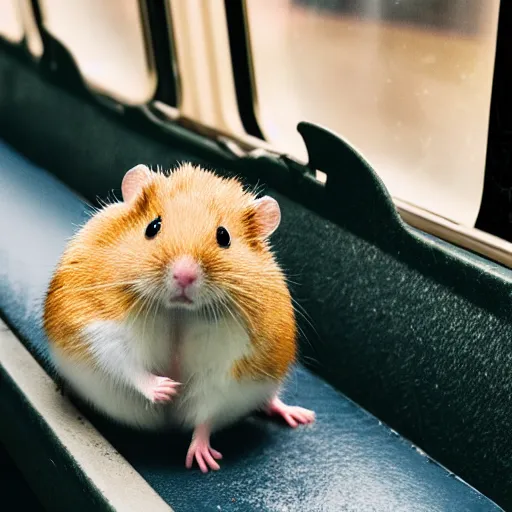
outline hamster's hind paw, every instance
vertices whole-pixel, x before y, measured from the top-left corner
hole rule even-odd
[[[298,406],[291,406],[284,404],[278,397],[274,397],[270,402],[266,410],[267,414],[271,416],[280,416],[285,420],[290,427],[295,428],[300,424],[312,424],[315,420],[315,412]]]
[[[153,403],[162,403],[170,401],[178,392],[178,388],[181,384],[169,378],[153,375],[149,386],[146,395]]]
[[[199,426],[195,429],[191,443],[187,453],[185,465],[188,470],[192,467],[194,460],[196,461],[202,473],[207,473],[210,468],[215,471],[220,469],[219,464],[215,461],[222,459],[222,454],[210,446],[210,430],[208,425],[204,424]]]

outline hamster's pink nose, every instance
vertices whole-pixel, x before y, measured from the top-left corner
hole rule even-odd
[[[190,258],[183,258],[175,262],[172,270],[174,279],[181,288],[185,288],[190,285],[194,283],[198,278],[200,269],[198,264]]]

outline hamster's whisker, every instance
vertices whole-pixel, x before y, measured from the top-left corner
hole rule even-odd
[[[143,297],[139,296],[137,296],[135,300],[131,305],[128,311],[130,313],[134,310],[136,306],[140,305],[142,300],[143,300]]]
[[[287,276],[284,276],[285,281],[289,284],[291,284],[295,286],[301,286],[300,282],[294,281]]]
[[[207,322],[209,319],[209,321],[213,320],[215,327],[218,328],[218,321],[217,317],[215,313],[214,307],[212,303],[207,303],[207,308],[205,314],[211,318],[206,318]],[[210,342],[212,335],[212,330],[209,329],[208,335],[207,338],[207,343],[210,344]]]
[[[237,314],[240,309],[242,316],[247,316],[243,308],[237,305],[236,301],[229,295],[224,296],[219,293],[218,298],[220,302],[224,307],[225,309],[231,316],[235,322],[241,329],[245,330],[245,325],[244,327],[241,317],[240,319],[240,314]],[[235,313],[230,306],[231,303],[235,309]]]
[[[222,308],[222,312],[227,312],[232,318],[235,324],[235,326],[230,322],[226,322],[226,326],[228,330],[230,336],[233,336],[233,330],[237,325],[241,330],[245,331],[244,327],[240,321],[231,309],[227,303],[220,293],[218,293],[218,309]]]
[[[145,331],[149,313],[154,309],[155,311],[155,316],[156,316],[158,301],[159,297],[157,293],[154,293],[151,297],[149,304],[147,308],[146,313],[144,318],[143,327],[142,337],[145,338]]]
[[[211,304],[209,302],[205,302],[205,303],[202,308],[201,307],[200,313],[202,317],[206,322],[211,321],[213,317],[213,313],[211,308]]]
[[[130,325],[131,329],[135,324],[140,314],[144,309],[145,305],[149,298],[145,297],[141,297],[141,298],[138,302],[139,306],[136,313],[135,314],[131,319]]]
[[[214,313],[214,320],[218,325],[219,319],[222,315],[221,302],[221,297],[219,292],[214,288],[216,287],[212,287],[208,289],[209,295],[211,295],[211,300],[210,298],[209,304],[211,308]]]
[[[155,323],[157,318],[157,316],[159,309],[159,304],[161,303],[162,299],[162,294],[160,291],[155,294],[156,300],[155,298],[155,303],[153,309],[153,315],[151,327],[154,332],[155,327]]]
[[[252,299],[251,295],[248,295],[247,290],[237,285],[234,281],[239,281],[245,279],[247,279],[247,275],[236,275],[232,276],[232,280],[225,286],[231,291],[238,292],[239,294]],[[265,278],[266,277],[270,277],[269,278],[274,280],[275,276],[266,274]],[[270,285],[269,289],[271,292],[274,288]],[[279,290],[276,284],[275,291]]]
[[[239,309],[241,313],[246,314],[250,312],[249,310],[260,307],[258,301],[252,296],[248,294],[246,290],[230,282],[226,287],[230,291],[226,295],[229,301],[235,308],[235,309]]]
[[[148,318],[152,310],[154,310],[153,321],[153,326],[154,326],[156,315],[158,311],[158,305],[160,302],[163,291],[156,283],[150,282],[146,282],[146,288],[147,292],[148,300],[144,302],[144,306],[146,309],[146,313],[144,316],[144,321],[142,325],[142,337],[144,337],[146,330],[146,326]]]
[[[150,312],[152,303],[153,303],[154,297],[153,295],[149,295],[148,298],[147,305],[145,308],[145,312],[144,317],[142,323],[142,338],[145,339],[145,332],[146,324],[149,312]]]
[[[306,311],[300,304],[297,300],[292,297],[291,298],[295,312],[299,314],[314,332],[318,336],[318,332],[315,327]]]
[[[218,331],[219,321],[219,315],[218,306],[215,304],[210,304],[210,307],[212,311],[216,328]]]
[[[310,347],[313,352],[316,352],[315,348],[306,335],[301,327],[297,323],[297,329],[301,338],[304,339],[305,343]],[[300,344],[297,344],[297,351],[298,359],[300,360],[304,360],[308,357],[302,355],[302,351],[300,347]],[[314,361],[314,358],[309,357],[308,359],[310,359]]]
[[[141,313],[145,308],[148,304],[151,299],[152,295],[148,293],[144,293],[148,288],[152,288],[148,284],[138,282],[139,285],[143,284],[147,284],[146,285],[145,289],[140,290],[140,298],[138,302],[140,303],[140,307],[138,308],[137,312],[132,320],[131,325],[132,326],[134,325],[136,321],[139,317]]]
[[[204,304],[203,314],[205,315],[205,319],[210,322],[213,322],[217,333],[220,321],[220,313],[218,309],[217,298],[214,290],[209,290],[209,291],[213,297],[206,300]]]

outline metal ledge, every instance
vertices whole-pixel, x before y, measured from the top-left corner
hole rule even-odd
[[[10,379],[38,418],[40,424],[35,426],[49,431],[64,454],[75,466],[82,485],[82,493],[95,495],[102,501],[105,509],[130,512],[145,510],[159,512],[172,510],[133,468],[69,401],[64,399],[57,389],[55,383],[39,365],[4,323],[0,320],[0,371]],[[38,497],[49,510],[70,510],[60,500],[59,495],[50,495],[47,490],[34,489]],[[7,445],[9,451],[16,452],[17,448],[14,443],[24,444],[28,440],[20,438],[16,439],[11,438],[11,443]],[[23,463],[27,466],[40,461],[29,460],[24,461],[17,458],[18,463]],[[0,409],[8,399],[4,389]],[[29,482],[37,485],[37,481],[30,477]],[[66,473],[62,473],[60,478],[65,478]],[[25,466],[24,472],[31,471]],[[62,481],[65,488],[67,479]],[[64,468],[55,468],[60,472]]]

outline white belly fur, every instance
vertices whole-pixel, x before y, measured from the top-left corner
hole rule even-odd
[[[269,379],[258,381],[251,380],[239,381],[232,377],[231,370],[235,361],[250,353],[251,347],[248,334],[239,323],[230,317],[224,318],[215,323],[199,317],[195,313],[183,312],[172,314],[165,312],[156,316],[153,322],[133,318],[121,324],[114,322],[96,322],[88,326],[83,334],[93,352],[101,363],[96,368],[90,363],[78,363],[53,349],[53,359],[59,372],[75,391],[102,412],[123,423],[142,428],[160,428],[168,426],[179,426],[191,428],[208,421],[214,429],[218,429],[263,406],[277,391],[280,383]],[[116,368],[125,363],[129,365],[140,365],[145,371],[178,379],[183,383],[178,394],[169,404],[151,404],[148,399],[125,384],[116,375]],[[177,349],[179,360],[179,376],[171,375],[171,358]]]

